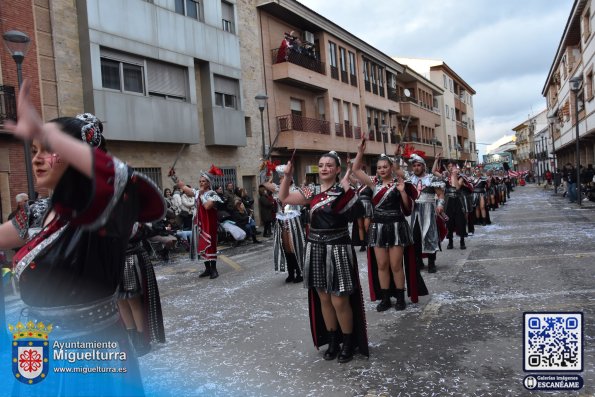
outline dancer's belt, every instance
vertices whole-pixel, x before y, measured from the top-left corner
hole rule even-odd
[[[115,295],[92,302],[76,305],[49,307],[35,307],[29,306],[23,309],[23,314],[30,320],[41,321],[47,325],[52,324],[55,335],[62,338],[73,338],[90,334],[95,333],[119,321],[119,315]]]
[[[333,229],[316,229],[310,228],[308,236],[308,240],[312,242],[321,243],[331,243],[331,242],[349,237],[349,233],[347,228]]]
[[[486,192],[485,188],[474,188],[474,193],[484,193]]]
[[[422,190],[422,192],[418,198],[417,197],[416,203],[435,203],[436,199],[435,197],[435,193],[424,193]]]
[[[373,215],[373,222],[378,223],[387,223],[400,222],[405,220],[403,213],[399,210],[384,210],[376,208]]]

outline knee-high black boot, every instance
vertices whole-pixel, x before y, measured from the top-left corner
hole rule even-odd
[[[211,276],[211,261],[205,261],[205,270],[201,273],[199,275],[200,278],[207,277]]]
[[[460,249],[466,249],[465,240],[464,242],[464,237],[461,237],[460,240]]]
[[[348,362],[352,360],[354,353],[355,345],[354,334],[347,334],[343,333],[343,345],[338,357],[338,363],[344,363]]]
[[[404,295],[404,289],[397,289],[399,288],[396,289],[397,293],[397,297],[396,295],[397,301],[394,309],[398,311],[405,310],[406,306]]]
[[[328,361],[336,358],[339,352],[339,336],[337,330],[330,330],[332,331],[327,331],[329,335],[329,340],[328,349],[324,352],[323,358]]]
[[[428,254],[428,273],[436,273],[437,269],[436,268],[435,262],[436,258],[436,253],[432,253],[434,254]]]
[[[295,253],[291,253],[287,255],[289,260],[294,263],[293,264],[293,268],[295,273],[295,277],[293,281],[294,283],[298,283],[303,282],[303,279],[301,271],[298,263],[297,258]]]
[[[216,266],[216,261],[212,260],[214,261],[211,261],[211,270],[210,279],[214,279],[218,277],[219,275]]]
[[[295,258],[294,254],[285,252],[285,255],[287,267],[288,276],[285,280],[286,283],[294,282],[295,280],[295,263],[291,258],[292,254]]]

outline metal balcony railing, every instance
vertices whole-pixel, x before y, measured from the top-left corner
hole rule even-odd
[[[337,67],[331,65],[330,68],[331,73],[331,77],[334,79],[339,80],[339,71]]]
[[[17,113],[16,112],[16,101],[15,90],[13,86],[0,85],[0,125],[3,125],[5,120],[16,120]]]
[[[314,55],[309,52],[298,51],[288,48],[278,48],[272,50],[272,63],[274,64],[286,62],[289,62],[319,73],[325,75],[325,64],[322,62]]]
[[[351,74],[350,77],[350,82],[352,86],[357,86],[357,76],[355,74]]]
[[[279,132],[284,131],[295,130],[299,131],[317,133],[325,135],[330,135],[330,122],[323,120],[313,119],[293,114],[281,116],[277,116],[277,128]]]
[[[335,123],[335,135],[338,136],[343,136],[343,125],[340,123]]]
[[[347,122],[346,121],[344,125],[345,131],[345,137],[350,138],[354,137],[353,136],[353,127]]]
[[[357,126],[355,126],[353,127],[354,137],[356,139],[361,139],[362,134],[361,133],[361,127]]]

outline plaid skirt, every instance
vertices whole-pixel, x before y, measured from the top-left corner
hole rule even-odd
[[[356,258],[347,229],[339,231],[319,231],[315,229],[311,229],[306,243],[303,274],[304,278],[304,286],[307,288],[321,289],[327,293],[339,296],[344,296],[352,294],[355,290],[356,284],[354,278],[355,277],[354,266],[356,262]]]
[[[389,223],[377,223],[375,222],[371,224],[369,230],[368,245],[371,247],[378,247],[387,248],[395,246],[408,246],[414,243],[413,234],[409,224],[406,220]]]

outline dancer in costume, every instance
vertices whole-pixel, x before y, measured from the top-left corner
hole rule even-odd
[[[440,248],[440,239],[439,226],[444,227],[444,222],[442,216],[444,212],[444,192],[445,184],[442,179],[426,172],[426,164],[424,158],[416,154],[412,154],[409,160],[413,168],[413,175],[411,175],[409,180],[416,188],[418,195],[410,219],[410,223],[414,238],[415,243],[415,256],[418,267],[423,267],[423,261],[422,256],[428,256],[428,273],[436,273],[436,253]]]
[[[464,184],[464,180],[459,174],[459,169],[455,160],[452,160],[447,163],[448,171],[445,181],[446,186],[445,191],[445,211],[448,217],[447,228],[448,226],[448,236],[449,242],[446,249],[453,249],[453,239],[455,231],[460,238],[460,249],[466,249],[465,240],[466,220],[464,202],[460,192],[461,188]]]
[[[181,180],[178,180],[178,186],[185,194],[195,197],[196,207],[197,209],[192,222],[192,238],[190,254],[191,259],[195,259],[202,258],[205,262],[205,270],[198,276],[214,279],[219,276],[216,266],[217,256],[217,230],[218,224],[216,204],[223,202],[217,193],[211,189],[212,183],[212,177],[216,175],[222,175],[222,171],[213,165],[208,172],[201,171],[199,182],[199,190],[187,187]]]
[[[273,259],[275,271],[284,272],[287,265],[288,276],[285,281],[288,282],[299,283],[303,281],[302,271],[304,254],[305,238],[303,226],[301,220],[301,207],[298,205],[284,205],[279,198],[279,186],[271,182],[266,182],[264,185],[266,189],[272,192],[277,207],[276,216],[276,222],[274,228],[274,236]],[[285,177],[284,170],[285,166],[279,165],[275,169],[280,179],[281,185]],[[299,191],[297,190],[290,175],[290,193]]]
[[[76,118],[61,117],[44,124],[30,100],[30,83],[25,81],[18,96],[18,124],[7,123],[7,129],[19,138],[32,140],[32,165],[38,187],[52,190],[52,197],[39,199],[23,207],[11,221],[0,225],[0,247],[22,247],[15,256],[13,272],[18,281],[21,298],[27,308],[23,312],[23,320],[37,329],[51,330],[51,339],[63,342],[113,342],[116,346],[113,350],[117,358],[124,354],[127,373],[69,373],[68,378],[55,372],[41,382],[34,384],[15,382],[13,395],[96,395],[99,390],[102,396],[144,395],[136,358],[118,312],[115,293],[122,279],[122,271],[128,240],[135,222],[148,222],[160,219],[165,215],[165,204],[161,193],[151,180],[104,152],[104,140],[99,127]],[[102,366],[114,368],[123,366],[119,358],[101,361]],[[51,366],[64,367],[71,365],[67,359],[54,359]],[[97,367],[97,361],[77,361],[76,367]]]
[[[480,224],[484,226],[489,223],[489,216],[486,203],[490,202],[487,188],[488,186],[488,178],[484,176],[480,167],[476,167],[474,171],[474,176],[471,181],[474,187],[473,194],[473,206],[475,210],[475,215],[476,219]]]
[[[370,227],[372,220],[373,216],[373,212],[372,197],[373,193],[371,188],[361,183],[357,190],[358,196],[363,208],[363,212],[361,216],[357,218],[357,227],[358,235],[361,246],[359,251],[366,251],[367,245],[367,233]]]
[[[368,262],[371,299],[375,301],[378,293],[381,297],[381,301],[376,308],[378,312],[388,310],[391,306],[390,296],[395,296],[397,300],[395,310],[404,310],[406,306],[404,296],[406,279],[403,264],[404,247],[414,244],[413,237],[410,226],[405,217],[411,214],[413,207],[413,201],[416,197],[415,188],[400,176],[394,177],[393,160],[384,154],[378,158],[376,166],[377,177],[370,178],[361,168],[366,142],[362,138],[353,166],[353,172],[359,181],[372,189],[373,193],[372,200],[374,208],[372,223],[369,230],[369,239]]]
[[[350,214],[358,200],[356,194],[349,184],[349,172],[338,184],[338,178],[341,171],[341,162],[336,152],[329,152],[321,157],[318,164],[321,193],[316,194],[306,186],[295,192],[288,191],[293,172],[291,161],[284,167],[285,177],[280,188],[279,197],[283,203],[293,205],[310,205],[310,228],[307,239],[304,263],[304,285],[308,289],[310,316],[310,325],[314,344],[317,348],[328,343],[328,348],[323,356],[325,360],[332,360],[338,357],[340,364],[352,360],[356,348],[365,356],[369,356],[365,314],[363,306],[363,298],[358,274],[356,254],[351,244],[348,229]]]

